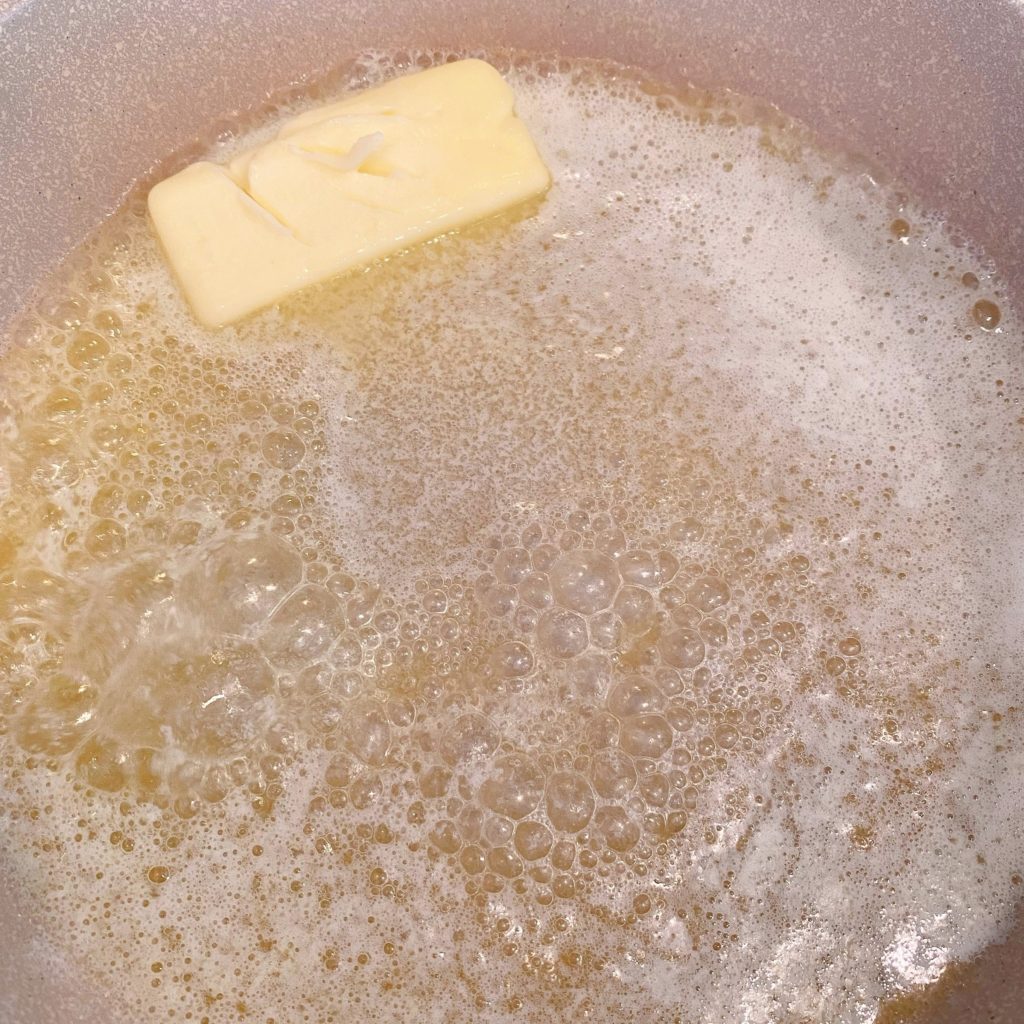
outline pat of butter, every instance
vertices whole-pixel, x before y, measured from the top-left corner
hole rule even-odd
[[[154,186],[148,197],[149,210],[164,251],[199,321],[211,326],[228,323],[314,283],[500,211],[544,191],[551,179],[524,124],[515,116],[513,91],[493,67],[480,60],[463,60],[402,77],[289,120],[271,142],[243,153],[224,166],[202,160]]]

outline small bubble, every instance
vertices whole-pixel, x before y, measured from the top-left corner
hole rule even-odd
[[[124,527],[112,519],[100,519],[89,530],[85,540],[85,546],[89,553],[98,558],[106,558],[118,554],[124,550],[126,543],[127,535]]]
[[[422,600],[422,605],[425,611],[431,614],[443,614],[447,609],[448,602],[446,594],[441,589],[431,589],[424,594]]]
[[[1001,310],[997,304],[987,299],[981,299],[976,302],[972,308],[972,316],[974,320],[983,330],[990,331],[997,329],[1001,319]]]
[[[271,465],[277,468],[288,470],[292,469],[300,463],[306,454],[306,446],[302,439],[295,433],[289,430],[275,430],[268,433],[262,441],[261,448],[264,456]]]
[[[618,717],[623,718],[633,715],[652,712],[660,709],[664,701],[662,693],[654,683],[639,675],[634,675],[616,684],[608,698],[608,709]]]
[[[624,533],[618,529],[611,529],[600,532],[596,537],[596,548],[611,558],[617,558],[626,551],[627,545]]]
[[[788,643],[793,641],[797,635],[796,630],[792,623],[783,620],[775,623],[772,628],[772,634],[775,639],[781,643]]]
[[[531,572],[531,554],[526,548],[513,548],[500,551],[494,563],[494,574],[499,581],[508,584],[518,584]]]
[[[530,814],[539,804],[544,792],[544,776],[538,765],[526,755],[512,754],[499,759],[492,774],[485,780],[480,790],[480,799],[487,808],[508,818],[519,820]]]
[[[661,772],[652,772],[641,777],[639,784],[640,793],[648,806],[661,807],[666,803],[669,793],[669,779]]]
[[[560,551],[554,545],[543,543],[538,545],[533,549],[531,559],[533,569],[539,572],[547,572],[558,556]]]
[[[572,868],[575,861],[576,853],[576,846],[572,841],[566,840],[556,842],[552,850],[550,859],[554,868],[561,871],[567,871]]]
[[[557,772],[548,781],[546,792],[546,809],[552,825],[559,831],[573,833],[579,832],[590,822],[595,806],[593,794],[590,785],[583,776],[575,772]]]
[[[454,822],[446,819],[437,823],[430,833],[430,842],[443,852],[451,854],[455,853],[461,848],[462,842],[457,827]]]
[[[383,785],[379,776],[375,772],[358,776],[350,785],[350,798],[353,806],[357,809],[364,809],[378,802],[383,794]]]
[[[475,875],[483,872],[486,866],[486,858],[482,849],[474,844],[463,848],[459,856],[459,862],[463,869],[468,874]]]
[[[728,603],[730,599],[730,589],[723,579],[712,576],[703,576],[691,585],[687,592],[687,599],[689,603],[705,614],[709,614],[718,608]]]
[[[515,678],[527,675],[531,672],[534,664],[534,658],[532,652],[524,643],[517,641],[507,641],[499,646],[494,652],[491,658],[491,665],[497,675],[503,678]]]
[[[706,651],[705,644],[699,633],[689,628],[679,628],[663,633],[658,642],[658,649],[667,664],[677,669],[696,669],[704,660]],[[708,590],[701,593],[701,599],[711,603],[712,599],[708,597]]]
[[[553,894],[559,898],[564,899],[573,899],[576,895],[576,885],[575,881],[571,875],[563,874],[555,877],[551,886]]]
[[[828,674],[832,676],[837,676],[843,673],[846,667],[846,663],[842,658],[836,657],[831,657],[826,660],[825,665],[825,669]]]
[[[391,727],[385,709],[376,703],[365,701],[347,711],[344,726],[344,742],[348,751],[368,766],[379,767],[385,763],[391,743]]]
[[[59,387],[54,389],[48,394],[41,407],[41,412],[50,420],[58,423],[73,419],[81,413],[83,407],[81,396],[74,390],[64,387]]]
[[[620,750],[612,749],[603,749],[594,755],[591,766],[590,775],[594,788],[602,798],[617,800],[626,796],[637,785],[637,773],[632,759]]]
[[[739,733],[735,727],[728,725],[722,725],[715,731],[715,741],[717,745],[723,749],[728,750],[735,746],[739,739]]]
[[[497,749],[500,742],[500,733],[490,720],[478,712],[467,712],[455,720],[443,733],[438,746],[442,758],[451,766],[474,763],[488,759]]]
[[[608,556],[593,550],[573,550],[559,557],[551,567],[550,576],[552,591],[559,604],[572,611],[588,615],[603,610],[611,604],[620,583],[619,574],[615,564]]]
[[[675,541],[686,544],[691,544],[700,540],[704,533],[704,527],[698,519],[690,517],[671,525],[669,529],[669,535]]]
[[[610,679],[611,672],[610,657],[605,654],[595,652],[579,657],[567,667],[566,674],[574,693],[582,700],[589,704],[595,704],[606,692]]]
[[[652,587],[657,585],[660,579],[660,572],[653,556],[646,551],[633,550],[622,553],[617,559],[617,565],[623,579],[627,583],[642,587]]]
[[[517,851],[526,861],[534,861],[546,856],[552,847],[553,841],[550,831],[541,823],[534,821],[523,821],[516,826],[514,843]]]
[[[648,714],[631,717],[623,722],[619,743],[623,750],[635,757],[659,758],[668,750],[672,742],[672,730],[667,720],[660,715]]]
[[[598,809],[595,816],[595,824],[610,849],[620,853],[627,852],[637,845],[641,836],[640,827],[631,819],[623,808],[617,805],[608,805]]]
[[[554,657],[562,659],[574,658],[585,650],[589,642],[588,630],[586,620],[574,612],[555,609],[544,613],[538,624],[538,637],[543,648]]]
[[[682,733],[691,730],[697,722],[693,712],[685,704],[678,702],[672,702],[665,711],[666,718],[674,731]]]
[[[639,587],[623,587],[615,598],[614,610],[627,629],[639,632],[648,628],[651,624],[654,613],[654,599],[649,590]]]
[[[533,523],[524,528],[521,537],[521,543],[524,548],[531,549],[540,544],[543,538],[543,532],[541,527],[538,523]]]
[[[590,638],[595,645],[609,651],[613,651],[621,647],[622,637],[622,622],[612,611],[605,611],[592,617],[590,621]]]
[[[904,218],[896,218],[889,224],[889,231],[895,238],[904,243],[908,240],[911,230],[910,224]]]
[[[539,572],[532,572],[520,582],[518,590],[520,600],[531,608],[542,611],[550,607],[554,600],[547,575]]]
[[[487,857],[487,865],[490,870],[505,878],[513,878],[523,873],[523,864],[519,856],[504,845],[490,850]]]
[[[344,610],[339,600],[327,589],[318,585],[309,584],[292,593],[277,609],[269,619],[261,637],[261,646],[271,661],[283,668],[298,669],[313,662],[325,652],[343,632],[345,625]],[[273,568],[267,567],[268,574],[284,570],[283,564]],[[266,595],[267,603],[279,594],[276,590]],[[258,601],[263,597],[257,590],[252,593]]]
[[[74,369],[86,371],[93,369],[99,366],[110,352],[109,343],[100,335],[90,331],[77,331],[67,349],[67,361]]]

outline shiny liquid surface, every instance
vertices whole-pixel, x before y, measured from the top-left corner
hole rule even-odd
[[[1019,324],[986,260],[857,163],[820,154],[797,127],[736,98],[669,94],[616,67],[497,58],[556,178],[544,202],[315,290],[226,332],[201,332],[181,304],[136,201],[107,225],[10,341],[3,358],[1,579],[4,851],[52,931],[133,1020],[481,1019],[872,1021],[884,997],[914,991],[999,934],[1019,883],[1024,842],[1012,812],[1021,763],[1019,670],[1021,433]],[[378,80],[409,57],[356,61],[333,89]],[[214,143],[218,158],[267,134],[280,110],[255,129]]]

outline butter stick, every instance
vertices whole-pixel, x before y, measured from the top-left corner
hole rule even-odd
[[[493,214],[545,191],[551,178],[524,124],[515,116],[513,90],[493,67],[480,60],[462,60],[402,77],[296,117],[285,124],[273,141],[245,152],[224,166],[201,160],[153,187],[147,200],[153,224],[171,266],[197,318],[208,327],[229,323],[307,286]]]

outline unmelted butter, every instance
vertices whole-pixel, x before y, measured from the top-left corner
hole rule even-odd
[[[515,115],[513,91],[492,66],[481,60],[462,60],[406,75],[332,104],[307,111],[284,124],[274,139],[221,165],[201,160],[155,186],[149,194],[149,210],[168,259],[197,317],[207,326],[228,323],[305,287],[525,201],[546,189],[551,179],[523,122]]]

